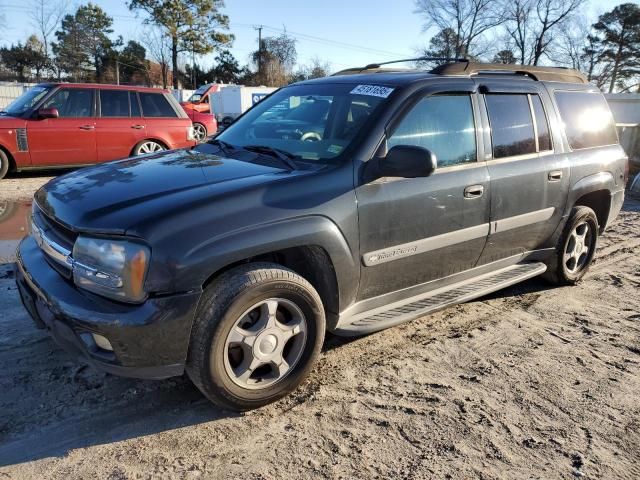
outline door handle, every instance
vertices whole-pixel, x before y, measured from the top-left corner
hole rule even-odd
[[[478,198],[482,196],[484,192],[484,186],[482,185],[470,185],[472,186],[467,186],[464,190],[464,197],[467,198]]]
[[[143,125],[135,125],[131,126],[132,129],[136,129],[141,130],[139,129],[143,129],[146,127]]]
[[[83,130],[94,130],[95,128],[95,126],[91,125],[83,125],[79,127],[79,128]]]
[[[548,181],[552,182],[556,182],[561,180],[564,173],[560,170],[553,170],[555,171],[550,171],[548,174]]]

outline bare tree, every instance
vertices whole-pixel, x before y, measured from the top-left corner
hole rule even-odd
[[[505,23],[505,29],[513,42],[518,58],[520,64],[526,64],[530,63],[530,55],[529,48],[532,26],[532,16],[534,0],[514,0],[511,2],[507,2],[507,20]]]
[[[554,64],[563,65],[575,69],[583,71],[589,70],[589,58],[585,54],[585,48],[586,48],[590,31],[587,21],[583,16],[577,16],[570,21],[560,30],[555,43],[549,54],[552,59]]]
[[[159,27],[150,27],[145,32],[142,42],[147,49],[150,59],[158,64],[160,67],[163,88],[167,88],[169,81],[169,74],[171,59],[171,40]]]
[[[502,24],[506,18],[502,4],[502,0],[415,0],[415,13],[419,14],[424,20],[424,30],[426,31],[432,28],[436,28],[438,32],[452,31],[452,38],[456,38],[454,53],[456,57],[471,55],[475,46],[484,33]]]
[[[31,6],[29,14],[33,25],[37,30],[44,49],[44,55],[49,58],[49,40],[56,30],[67,11],[69,6],[69,0],[31,0]]]
[[[584,5],[584,0],[508,0],[504,3],[507,17],[505,28],[515,44],[520,63],[538,65],[544,57],[550,57],[555,44],[561,36],[564,27],[570,22],[580,6]]]

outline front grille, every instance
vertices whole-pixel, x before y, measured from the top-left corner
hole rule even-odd
[[[70,260],[77,234],[62,225],[47,215],[34,203],[32,214],[33,227],[34,229],[33,235],[45,255],[45,257],[53,268],[66,278],[70,278],[72,274],[72,269]]]
[[[28,151],[28,145],[27,132],[26,128],[17,128],[16,131],[17,146],[19,151],[24,152]]]

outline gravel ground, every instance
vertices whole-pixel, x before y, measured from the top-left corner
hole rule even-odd
[[[308,381],[291,396],[266,408],[240,415],[213,408],[185,377],[156,382],[119,378],[98,372],[62,352],[44,332],[35,329],[19,301],[10,264],[0,268],[0,479],[53,478],[58,479],[103,478],[243,478],[247,479],[308,478],[485,478],[640,478],[640,257],[640,200],[628,199],[616,224],[602,237],[596,261],[586,279],[576,287],[552,288],[537,278],[480,300],[457,306],[386,331],[353,340],[328,337],[318,365]],[[1,198],[25,179],[0,182]],[[45,178],[25,181],[33,188]]]

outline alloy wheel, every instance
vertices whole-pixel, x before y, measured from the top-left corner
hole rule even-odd
[[[575,226],[568,238],[565,248],[563,260],[568,271],[574,274],[583,268],[587,265],[590,252],[593,246],[593,242],[594,236],[589,223],[585,221]]]
[[[153,153],[163,151],[166,149],[161,145],[154,141],[144,141],[138,148],[138,154]]]
[[[224,351],[224,364],[226,373],[235,384],[246,389],[262,389],[283,379],[292,371],[301,358],[304,349],[307,333],[307,320],[299,307],[292,301],[280,298],[270,298],[255,304],[243,313],[227,335]]]
[[[207,131],[203,124],[195,123],[193,125],[194,136],[197,142],[199,143],[204,141],[205,140],[207,135]]]

